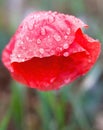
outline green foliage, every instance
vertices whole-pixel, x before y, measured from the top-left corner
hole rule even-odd
[[[8,125],[10,120],[11,115],[11,111],[9,110],[7,114],[6,112],[6,115],[3,119],[0,124],[0,130],[7,130]]]
[[[24,110],[25,96],[25,90],[23,86],[22,88],[22,86],[15,83],[15,84],[12,85],[12,96],[11,100],[12,98],[11,102],[12,116],[13,120],[14,119],[17,130],[25,130],[24,127],[24,116],[25,108]]]
[[[8,42],[10,37],[8,33],[5,32],[0,30],[0,56],[1,54],[1,53],[4,47]]]

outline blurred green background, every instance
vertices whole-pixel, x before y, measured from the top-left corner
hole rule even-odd
[[[92,70],[85,76],[80,78],[68,86],[66,86],[61,89],[57,91],[47,92],[41,92],[34,89],[27,88],[19,84],[12,80],[8,72],[2,64],[1,60],[0,62],[0,130],[103,130],[103,60],[102,56],[103,54],[102,52],[96,64]],[[84,31],[88,34],[94,38],[100,40],[103,44],[103,0],[0,0],[0,59],[1,59],[1,52],[4,47],[8,42],[20,23],[30,12],[42,10],[49,10],[56,11],[73,15],[77,16],[89,25],[89,29]]]

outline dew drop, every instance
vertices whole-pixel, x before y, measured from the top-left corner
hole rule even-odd
[[[49,11],[47,12],[50,14],[53,12]]]
[[[49,16],[48,19],[49,23],[53,23],[54,21],[54,20],[53,16]]]
[[[70,33],[70,28],[68,28],[66,33],[69,35]]]
[[[65,34],[64,39],[67,39],[69,37],[66,35]]]
[[[51,46],[53,44],[50,42],[47,44]]]
[[[54,38],[56,41],[61,41],[61,36],[57,34],[56,35],[55,33]]]
[[[37,39],[37,44],[40,44],[41,42],[41,40],[39,39]]]
[[[91,59],[89,59],[88,62],[91,63]]]
[[[46,82],[45,83],[44,81],[43,86],[45,86],[45,88],[48,88],[50,84]]]
[[[20,41],[18,45],[23,45],[24,42],[22,41]]]
[[[16,56],[19,58],[22,56],[19,54]]]
[[[69,55],[69,53],[68,52],[64,52],[63,55],[63,56],[68,57]]]
[[[42,55],[44,53],[44,49],[42,48],[40,48],[39,51]]]
[[[64,49],[67,49],[69,47],[68,43],[65,43],[63,46]]]
[[[43,27],[41,30],[41,35],[45,35],[46,33],[45,29]]]
[[[70,81],[70,78],[66,79],[64,81],[67,85]]]
[[[17,40],[16,44],[18,45],[23,44],[23,41],[21,40]]]
[[[22,33],[20,33],[20,38],[23,38],[24,36],[24,34]]]
[[[33,23],[34,25],[33,21],[30,21],[28,24],[29,29],[32,30],[33,28]]]
[[[26,37],[27,42],[29,39],[29,37]]]
[[[57,15],[57,14],[56,10],[53,14],[56,15]]]
[[[22,59],[21,62],[24,62],[25,60],[26,59]]]
[[[55,53],[54,49],[53,51],[52,49],[50,52],[50,55],[54,55]]]
[[[53,83],[56,78],[55,77],[51,79],[50,82],[51,83]]]
[[[63,50],[62,47],[57,47],[56,50],[60,52]]]
[[[25,50],[27,48],[24,46],[22,46],[22,49]]]

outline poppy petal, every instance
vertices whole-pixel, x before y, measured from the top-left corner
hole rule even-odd
[[[81,28],[83,27],[87,27],[87,25],[85,24],[79,19],[75,17],[70,15],[65,15],[60,13],[54,12],[50,12],[52,11],[47,12],[43,12],[31,13],[30,15],[26,17],[19,27],[7,46],[5,48],[2,54],[2,60],[5,66],[7,67],[11,74],[14,79],[32,88],[34,88],[45,91],[50,90],[54,90],[58,89],[67,84],[69,84],[76,79],[82,75],[86,74],[93,66],[99,56],[100,52],[100,48],[101,48],[99,40],[95,40],[90,37],[82,32]]]

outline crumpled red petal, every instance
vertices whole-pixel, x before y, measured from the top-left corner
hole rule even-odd
[[[85,74],[89,71],[96,61],[100,53],[100,42],[97,40],[95,40],[86,35],[82,33],[81,28],[86,26],[82,21],[72,16],[57,13],[53,12],[41,12],[37,13],[33,13],[26,18],[19,27],[15,34],[8,45],[6,47],[3,52],[2,59],[5,65],[9,70],[14,78],[15,79],[20,82],[23,83],[32,88],[36,88],[37,89],[46,91],[47,90],[55,90],[60,88],[65,85],[70,83],[80,76]]]

